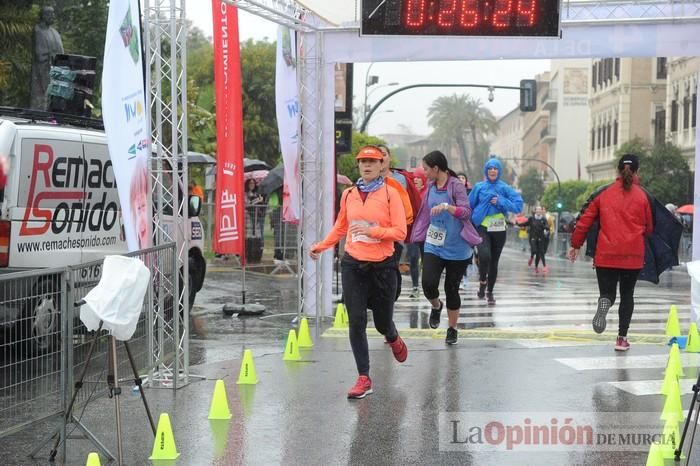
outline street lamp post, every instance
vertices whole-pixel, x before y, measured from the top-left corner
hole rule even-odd
[[[374,84],[378,83],[379,77],[375,75],[370,76],[370,71],[374,63],[370,63],[366,71],[365,79],[364,84],[364,90],[363,113],[363,120],[366,116],[368,111],[367,105],[368,93],[368,88]]]
[[[380,99],[368,112],[366,111],[363,121],[358,132],[365,132],[367,124],[372,115],[382,103],[398,93],[411,89],[417,88],[436,87],[464,87],[483,88],[488,89],[491,93],[496,89],[521,90],[521,87],[509,86],[491,85],[473,84],[469,83],[451,84],[427,83],[415,84],[401,87],[389,93]],[[365,110],[367,110],[366,105],[365,106]]]

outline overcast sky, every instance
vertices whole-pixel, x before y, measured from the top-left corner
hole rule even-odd
[[[520,79],[532,78],[537,74],[549,69],[550,60],[503,60],[499,61],[374,63],[370,74],[379,76],[379,83],[369,87],[368,103],[373,104],[396,87],[381,87],[381,85],[396,82],[402,85],[425,83],[455,83],[518,86]],[[427,123],[427,109],[438,96],[467,93],[477,98],[498,117],[507,113],[518,105],[519,95],[518,91],[495,90],[494,102],[488,102],[488,90],[472,88],[428,88],[408,90],[389,99],[373,116],[368,126],[368,133],[375,134],[399,132],[402,124],[416,134],[427,135],[431,131]],[[258,40],[266,39],[272,41],[276,39],[276,24],[243,11],[239,11],[239,32],[241,41],[251,38]],[[187,17],[208,36],[212,36],[211,2],[198,2],[198,7],[187,10]],[[368,64],[360,63],[355,65],[354,93],[355,97],[354,106],[361,106],[364,100],[364,82]],[[389,113],[382,110],[394,110]]]

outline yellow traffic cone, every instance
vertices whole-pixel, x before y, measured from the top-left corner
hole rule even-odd
[[[679,320],[676,305],[671,305],[668,318],[666,325],[666,336],[671,337],[677,336],[681,336]]]
[[[679,384],[679,380],[677,374],[672,370],[666,371],[661,389],[660,394],[667,395],[669,392],[671,383]]]
[[[180,455],[177,451],[169,417],[167,413],[161,413],[154,442],[151,456],[148,458],[151,460],[172,460],[177,459]]]
[[[247,349],[245,350],[237,384],[257,384],[258,380],[256,374],[255,367],[251,350]]]
[[[682,410],[682,403],[680,391],[678,384],[671,383],[669,393],[666,398],[660,419],[666,421],[672,421],[679,422],[684,420],[684,416]]]
[[[339,329],[347,327],[344,316],[345,312],[343,303],[339,302],[336,308],[335,318],[334,321],[333,328]]]
[[[208,419],[213,420],[228,420],[232,418],[232,415],[229,409],[224,381],[222,380],[217,380],[215,386],[210,408]]]
[[[682,366],[680,354],[680,350],[677,343],[674,343],[671,348],[668,359],[666,368],[666,372],[670,371],[675,373],[678,378],[685,376]]]
[[[289,361],[300,361],[301,359],[295,330],[291,329],[289,332],[284,355],[282,360]]]
[[[92,452],[88,455],[86,466],[101,466],[101,465],[98,453]]]
[[[677,421],[669,420],[665,424],[662,434],[662,439],[661,448],[664,459],[673,459],[675,455],[675,450],[677,447],[680,440],[680,429]]]
[[[301,348],[311,348],[314,344],[310,334],[307,318],[302,318],[299,329],[298,340],[298,346]]]
[[[646,466],[663,466],[665,465],[663,453],[662,449],[660,444],[654,443],[650,447],[646,463]]]
[[[697,323],[691,323],[690,326],[687,339],[686,348],[685,347],[686,352],[696,353],[700,353],[700,335],[698,332]]]

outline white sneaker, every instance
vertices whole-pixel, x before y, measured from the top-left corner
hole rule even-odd
[[[414,287],[409,295],[409,298],[416,299],[414,298],[419,298],[419,289],[416,287]]]

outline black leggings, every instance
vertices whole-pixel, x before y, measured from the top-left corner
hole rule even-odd
[[[406,244],[410,268],[410,272],[412,283],[413,288],[417,288],[419,286],[420,272],[419,266],[421,254],[421,245],[413,243],[413,244]]]
[[[619,320],[619,336],[626,336],[629,328],[634,308],[634,291],[640,270],[630,270],[596,267],[596,273],[598,282],[600,297],[607,297],[613,304],[616,299],[616,288],[619,281],[620,298],[620,302],[618,310]]]
[[[535,256],[535,267],[538,267],[541,260],[543,266],[546,266],[545,256],[548,244],[548,240],[544,238],[536,238],[531,240],[531,244],[532,252]]]
[[[344,303],[347,309],[349,321],[349,337],[358,372],[362,375],[369,375],[369,355],[366,331],[367,325],[367,309],[372,308],[374,324],[378,332],[386,337],[387,341],[392,342],[399,336],[393,321],[393,313],[397,282],[397,266],[394,258],[390,257],[382,262],[377,263],[358,261],[346,253],[341,262],[341,271]]]
[[[488,281],[487,286],[487,291],[492,292],[497,278],[498,270],[498,264],[506,239],[506,232],[488,232],[485,226],[478,226],[478,232],[483,241],[478,245],[478,264],[480,279],[481,283]]]
[[[422,281],[423,292],[427,299],[431,300],[439,297],[439,284],[443,269],[446,271],[444,286],[445,296],[445,303],[448,310],[458,310],[461,306],[461,299],[459,293],[459,287],[470,259],[462,260],[446,260],[430,253],[424,253],[423,258]]]

